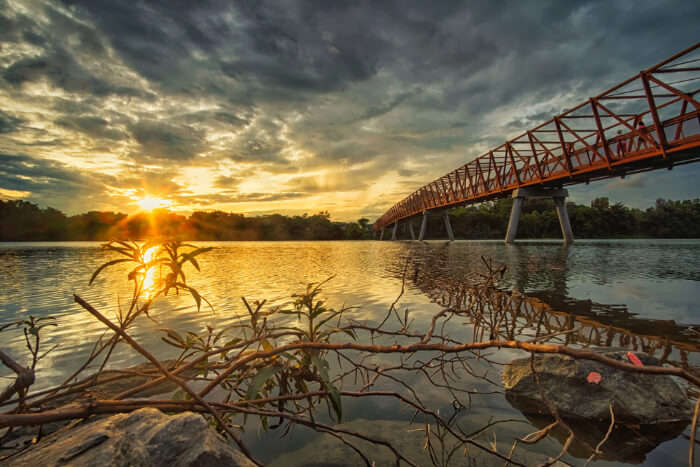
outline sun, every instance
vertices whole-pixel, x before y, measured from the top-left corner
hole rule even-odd
[[[171,201],[155,197],[149,196],[143,198],[136,201],[140,208],[145,211],[151,211],[155,209],[166,208],[172,205]]]

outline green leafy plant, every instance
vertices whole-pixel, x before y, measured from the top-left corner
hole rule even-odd
[[[238,398],[243,401],[251,401],[258,407],[274,406],[277,411],[288,410],[285,397],[312,392],[319,395],[307,398],[312,406],[323,400],[327,401],[331,412],[339,422],[342,418],[342,404],[340,392],[330,375],[330,365],[327,359],[327,352],[317,349],[300,349],[289,352],[275,353],[276,348],[285,343],[329,342],[335,334],[342,333],[356,339],[355,330],[341,326],[342,316],[352,308],[344,307],[337,310],[330,307],[320,297],[322,287],[330,278],[323,282],[309,284],[304,292],[292,295],[290,305],[265,308],[266,301],[252,301],[242,298],[248,320],[216,332],[211,326],[201,335],[191,332],[181,333],[172,329],[161,329],[165,334],[163,341],[182,350],[177,363],[241,343],[241,347],[237,352],[221,351],[218,362],[207,357],[197,367],[205,376],[249,353],[259,350],[275,354],[268,358],[259,358],[243,366],[223,382],[221,387],[229,391],[229,398]],[[269,425],[266,416],[261,416],[261,423],[264,428],[276,428],[281,424]],[[285,322],[290,315],[298,320],[293,326]],[[180,399],[186,396],[179,390],[173,397]],[[301,410],[301,406],[296,406],[292,411]],[[240,333],[232,337],[231,332]]]
[[[194,288],[187,284],[184,267],[188,262],[199,272],[200,267],[196,257],[213,249],[213,247],[198,247],[194,245],[176,240],[162,241],[152,240],[139,245],[137,242],[117,241],[111,241],[101,246],[103,250],[116,253],[124,257],[108,261],[97,268],[88,283],[92,284],[102,271],[109,267],[122,263],[134,263],[135,267],[127,275],[128,279],[133,282],[133,291],[132,300],[128,311],[124,314],[120,312],[120,322],[124,325],[131,323],[135,317],[143,313],[147,314],[153,301],[161,295],[166,296],[173,289],[177,295],[184,290],[193,296],[199,312],[203,301],[213,309],[210,303]]]

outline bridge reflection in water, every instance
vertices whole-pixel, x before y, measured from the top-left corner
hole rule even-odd
[[[427,255],[407,257],[407,279],[440,306],[459,311],[461,315],[470,315],[474,341],[483,341],[491,338],[518,339],[528,338],[568,345],[583,346],[621,347],[648,353],[664,362],[690,369],[695,368],[689,361],[689,355],[700,351],[700,332],[690,326],[678,324],[671,320],[657,320],[638,317],[623,304],[605,304],[568,297],[560,291],[566,291],[567,255],[563,247],[560,254],[548,262],[553,289],[522,293],[526,273],[523,269],[522,251],[516,247],[509,248],[508,263],[501,266],[494,263],[495,269],[508,268],[514,285],[511,290],[496,288],[489,309],[474,310],[476,288],[474,284],[482,279],[481,274],[486,267],[479,261],[474,261],[465,275],[445,274],[444,264],[449,254],[448,245]]]
[[[422,245],[430,254],[410,254],[402,268],[395,267],[391,274],[396,278],[405,279],[408,286],[417,288],[434,302],[455,312],[472,327],[471,340],[475,342],[493,339],[524,340],[568,345],[574,347],[600,347],[621,348],[648,353],[666,363],[700,374],[697,359],[700,348],[700,334],[693,326],[678,324],[671,320],[657,320],[638,317],[624,304],[606,304],[572,298],[563,293],[545,290],[523,292],[527,284],[528,260],[532,259],[523,249],[516,246],[508,247],[507,264],[499,264],[486,258],[465,264],[463,274],[457,274],[445,265],[453,260],[449,243],[437,248],[433,245]],[[634,426],[616,425],[597,458],[601,460],[630,463],[643,463],[647,455],[660,444],[680,436],[688,426],[688,422],[675,422],[651,426]],[[587,460],[599,441],[605,437],[609,424],[577,420],[566,420],[574,434],[574,440],[568,450],[569,455]],[[553,290],[565,292],[568,272],[566,247],[555,256],[546,259]],[[507,401],[522,413],[532,425],[541,429],[553,422],[552,416],[534,415],[523,401],[506,393]],[[510,286],[498,283],[487,295],[476,285],[484,281],[483,271],[491,268],[499,278],[508,270]],[[570,433],[560,426],[549,434],[563,445]],[[699,397],[695,388],[686,387],[690,399]],[[533,265],[534,270],[543,265]]]

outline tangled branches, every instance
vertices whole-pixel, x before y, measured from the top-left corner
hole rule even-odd
[[[554,410],[555,423],[536,433],[516,439],[509,451],[484,438],[496,425],[515,422],[509,419],[489,420],[476,428],[464,422],[475,397],[501,396],[503,387],[490,368],[497,365],[486,352],[490,349],[514,349],[532,353],[553,353],[597,361],[625,371],[678,376],[699,387],[700,379],[686,369],[662,366],[635,366],[586,349],[548,343],[539,332],[522,340],[511,334],[503,338],[500,329],[509,328],[505,299],[494,285],[505,270],[485,261],[485,274],[464,289],[458,306],[451,306],[432,316],[426,329],[417,329],[410,310],[399,312],[396,301],[382,318],[360,320],[354,307],[332,308],[321,296],[325,282],[311,285],[282,305],[270,306],[264,301],[242,300],[245,315],[234,324],[220,329],[209,327],[202,333],[163,329],[161,338],[178,356],[165,362],[132,337],[131,331],[138,319],[150,318],[152,301],[171,292],[191,294],[199,310],[206,299],[187,283],[184,266],[199,268],[197,257],[210,249],[173,241],[140,245],[126,242],[107,243],[103,248],[120,256],[97,268],[90,283],[106,268],[122,263],[134,264],[127,276],[134,286],[130,304],[112,319],[76,294],[73,300],[105,326],[107,338],[98,340],[83,366],[57,387],[33,394],[28,392],[36,361],[41,358],[39,332],[46,323],[26,322],[37,341],[28,346],[33,357],[31,380],[21,375],[23,368],[0,353],[2,361],[18,373],[17,381],[0,400],[10,410],[0,415],[0,427],[35,426],[151,407],[170,413],[191,411],[203,413],[220,432],[232,439],[247,457],[260,464],[241,436],[254,419],[263,430],[286,434],[299,425],[327,434],[352,449],[366,465],[372,465],[377,451],[366,446],[375,446],[399,464],[418,465],[424,462],[405,453],[393,439],[351,428],[344,405],[353,400],[370,399],[392,400],[411,414],[412,432],[423,433],[426,458],[435,465],[450,465],[459,454],[471,460],[476,454],[511,465],[527,465],[530,457],[520,446],[538,442],[557,426],[567,426]],[[125,343],[151,363],[150,369],[138,371],[145,380],[106,397],[82,397],[104,383],[134,377],[135,369],[109,373],[105,369],[117,343]],[[147,398],[143,395],[169,382],[174,389],[168,398]],[[469,340],[449,330],[462,328],[468,323],[473,331]],[[464,380],[479,380],[479,387],[466,387]],[[418,380],[431,390],[429,395],[415,386]],[[609,434],[592,451],[598,456]],[[553,460],[561,458],[572,439],[568,438],[563,450]],[[91,366],[98,368],[94,374],[82,376]],[[432,400],[439,391],[439,404]]]

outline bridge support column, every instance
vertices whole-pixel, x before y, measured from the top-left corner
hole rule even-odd
[[[565,244],[570,244],[574,242],[573,234],[566,207],[566,198],[568,195],[568,191],[564,189],[548,189],[526,188],[515,189],[512,195],[513,199],[513,204],[505,240],[507,244],[513,243],[516,237],[520,215],[522,210],[522,206],[525,200],[531,198],[552,198],[554,202],[557,215],[559,220],[563,238]]]
[[[448,211],[444,211],[442,216],[445,224],[445,226],[448,236],[450,242],[454,241],[454,236],[453,231],[451,227]]]
[[[429,215],[428,211],[424,211],[421,223],[421,226],[418,239],[419,241],[423,241],[426,233],[427,227],[428,215]]]
[[[412,221],[408,221],[408,225],[409,231],[411,238],[411,240],[415,240],[416,239],[413,226],[413,222]]]
[[[563,196],[558,196],[553,198],[555,204],[555,208],[559,221],[562,232],[563,239],[565,244],[572,244],[574,240],[573,234],[566,206],[566,198]]]
[[[392,235],[391,240],[393,241],[397,240],[397,231],[399,223],[399,221],[396,221],[394,224],[392,231]]]
[[[514,191],[513,198],[513,203],[510,215],[505,241],[506,245],[514,242],[517,232],[520,214],[521,214],[522,206],[525,197],[516,196]]]

